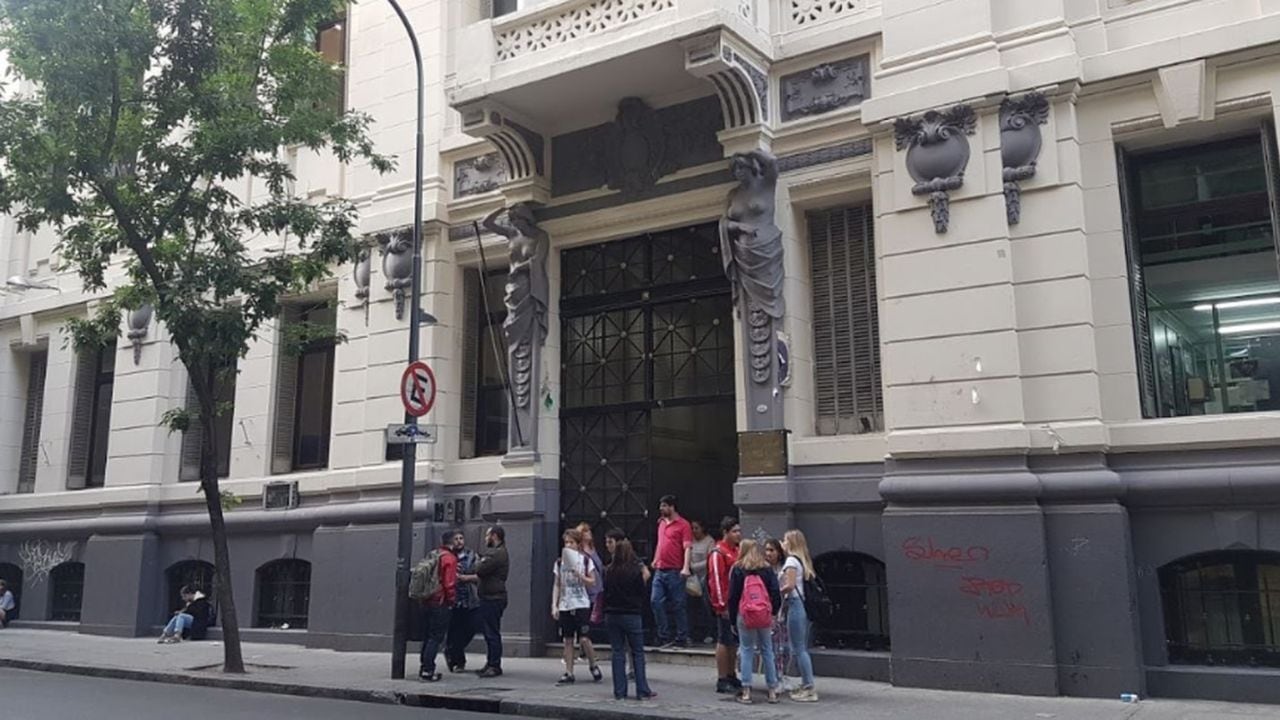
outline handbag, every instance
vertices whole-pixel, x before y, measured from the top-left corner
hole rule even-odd
[[[695,575],[691,575],[686,579],[685,586],[685,592],[689,597],[700,598],[703,596],[703,588],[700,579]]]
[[[595,596],[593,600],[589,620],[590,625],[599,625],[603,623],[604,617],[604,611],[603,592]]]

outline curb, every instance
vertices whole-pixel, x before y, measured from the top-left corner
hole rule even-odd
[[[429,709],[442,709],[490,714],[514,715],[565,720],[667,720],[672,715],[655,707],[645,713],[611,709],[595,703],[584,706],[567,706],[481,696],[463,696],[444,694],[332,688],[257,680],[232,676],[207,676],[8,658],[0,658],[0,667],[101,678],[208,687],[303,697],[310,697],[387,705],[400,705]]]

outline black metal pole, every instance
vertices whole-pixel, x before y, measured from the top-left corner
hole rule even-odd
[[[396,566],[395,625],[393,635],[392,679],[404,679],[405,672],[410,606],[408,592],[410,581],[410,565],[413,547],[413,532],[415,489],[416,444],[402,445],[402,472],[398,530],[398,557]],[[416,65],[417,81],[417,108],[414,201],[414,216],[412,232],[413,257],[409,323],[408,362],[419,360],[419,335],[421,328],[422,197],[424,154],[424,68],[416,33],[404,12],[396,0],[388,0],[408,34]],[[405,425],[416,425],[418,419],[406,412],[404,419]]]

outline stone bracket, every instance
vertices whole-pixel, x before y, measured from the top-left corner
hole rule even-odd
[[[725,128],[721,136],[727,155],[759,147],[768,148],[772,137],[769,131],[769,64],[745,49],[746,45],[728,32],[721,30],[684,41],[685,55],[685,67],[688,72],[712,83],[720,100]]]
[[[493,101],[485,100],[458,108],[462,118],[462,131],[467,135],[488,140],[493,145],[506,168],[506,179],[501,185],[503,193],[510,203],[524,202],[548,203],[551,197],[545,155],[547,143],[543,134],[512,117],[512,113]]]

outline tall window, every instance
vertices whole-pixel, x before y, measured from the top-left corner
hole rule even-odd
[[[315,49],[327,61],[340,69],[340,76],[337,81],[333,103],[334,108],[340,111],[345,109],[347,36],[345,28],[346,22],[345,17],[322,25],[316,31]]]
[[[104,484],[107,459],[114,377],[116,346],[114,340],[100,348],[86,348],[78,355],[75,397],[76,414],[68,458],[68,488],[100,487]]]
[[[504,454],[507,450],[508,420],[508,391],[503,382],[506,365],[506,343],[502,326],[507,314],[504,297],[506,270],[494,271],[484,278],[483,290],[479,271],[469,270],[465,272],[463,292],[465,309],[463,426],[461,456],[469,457]]]
[[[332,408],[336,313],[327,301],[311,305],[290,307],[284,318],[277,385],[277,405],[272,470],[276,473],[325,468],[328,464]]]
[[[868,555],[847,551],[836,551],[814,557],[815,570],[823,580],[835,608],[830,620],[816,626],[815,639],[818,644],[831,648],[863,650],[885,650],[889,648],[888,596],[884,563]]]
[[[51,591],[50,596],[50,621],[80,622],[81,617],[85,567],[83,563],[75,562],[66,562],[54,568],[50,573],[49,578]]]
[[[17,493],[34,493],[36,474],[39,463],[39,447],[42,422],[43,399],[47,365],[47,351],[27,355],[27,377],[26,400]]]
[[[216,445],[214,449],[218,477],[228,477],[229,471],[233,429],[236,376],[236,369],[234,365],[228,369],[211,371],[210,376],[214,390],[214,403],[226,409],[214,418]],[[207,418],[196,417],[183,435],[180,474],[180,481],[198,481],[200,477],[200,466],[203,453],[203,424]],[[198,414],[199,404],[193,388],[188,382],[186,406],[190,411]]]
[[[1277,190],[1274,130],[1268,123],[1255,133],[1219,142],[1119,158],[1125,182],[1126,237],[1143,415],[1150,418],[1280,409],[1280,273],[1277,269],[1275,194]]]
[[[823,435],[879,432],[884,430],[873,220],[870,204],[808,213],[813,304],[814,371],[817,433]]]
[[[1211,552],[1180,559],[1159,569],[1165,622],[1167,647],[1170,662],[1191,664],[1267,666],[1280,667],[1280,552],[1238,550]]]
[[[284,559],[268,563],[257,570],[258,599],[254,627],[305,629],[308,622],[311,564],[305,560],[295,559]]]

